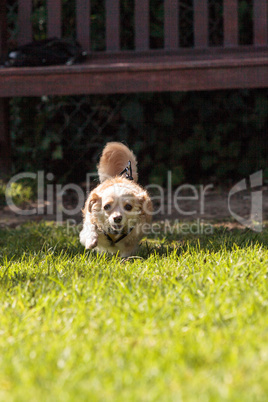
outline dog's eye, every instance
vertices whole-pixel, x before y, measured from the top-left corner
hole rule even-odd
[[[132,206],[131,204],[126,204],[124,207],[125,210],[127,211],[131,211],[133,207]]]
[[[111,204],[107,204],[104,206],[104,210],[107,211],[111,209]]]

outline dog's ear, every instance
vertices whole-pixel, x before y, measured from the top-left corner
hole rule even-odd
[[[95,193],[93,191],[89,196],[86,202],[85,206],[84,213],[89,212],[91,213],[94,205],[98,202],[99,202],[101,198]]]
[[[138,197],[141,209],[141,213],[145,218],[146,222],[150,222],[152,218],[153,209],[151,200],[147,192],[145,191],[141,192]]]

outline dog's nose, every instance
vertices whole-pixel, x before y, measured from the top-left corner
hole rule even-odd
[[[118,224],[119,223],[122,221],[122,217],[123,216],[119,215],[115,217],[114,218],[114,222]]]

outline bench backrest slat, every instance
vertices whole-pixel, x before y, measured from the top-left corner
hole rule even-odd
[[[119,0],[106,0],[106,49],[108,52],[112,51],[116,51],[115,52],[120,50],[120,7]]]
[[[254,27],[254,44],[258,46],[265,45],[267,45],[268,27],[267,21],[268,15],[268,9],[267,0],[255,0],[254,3],[253,7]]]
[[[194,0],[194,39],[195,47],[198,48],[206,48],[208,45],[208,4],[207,0]]]
[[[81,45],[83,49],[89,52],[90,50],[91,43],[90,42],[90,15],[91,9],[90,4],[90,0],[76,0],[76,36],[78,41]]]
[[[238,0],[224,0],[223,5],[223,9],[224,37],[224,43],[225,47],[230,47],[239,45],[238,44]]]
[[[150,45],[149,42],[150,31],[149,28],[149,0],[142,0],[144,1],[135,0],[135,46],[136,50],[144,51],[148,50]]]
[[[61,37],[61,0],[47,0],[47,13],[48,17],[47,26],[47,34],[48,38],[57,37]]]
[[[30,17],[31,17],[32,9],[32,0],[18,0],[18,45],[22,45],[27,43],[31,41],[32,39],[32,25]]]
[[[165,0],[164,5],[164,45],[165,49],[175,49],[179,47],[179,3],[178,1],[170,0]]]
[[[0,57],[6,53],[7,49],[7,21],[6,16],[7,18],[6,5],[5,0],[0,0]]]
[[[150,0],[133,0],[134,4],[134,51],[150,51]],[[180,48],[180,27],[179,13],[181,4],[179,0],[163,0],[164,14],[164,31],[163,46],[164,50],[174,50]],[[121,52],[120,33],[120,0],[104,0],[105,12],[106,52]],[[193,0],[193,22],[194,44],[195,48],[208,48],[210,31],[209,22],[209,0]],[[223,47],[237,47],[239,43],[239,0],[222,0],[223,8]],[[75,0],[76,8],[76,37],[84,49],[91,52],[91,43],[95,43],[96,39],[91,37],[91,33],[96,31],[91,26],[91,0]],[[268,0],[253,0],[253,46],[268,46]],[[33,40],[32,15],[32,0],[18,0],[18,46]],[[61,37],[62,31],[62,0],[47,0],[47,37]],[[1,24],[0,40],[2,49],[5,42],[6,29],[2,28],[6,22],[5,14],[0,12]],[[1,9],[6,8],[6,0],[0,0]]]

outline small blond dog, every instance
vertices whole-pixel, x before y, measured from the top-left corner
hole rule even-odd
[[[121,143],[115,142],[111,142],[107,144],[102,153],[98,167],[98,172],[100,183],[89,195],[83,211],[83,228],[80,234],[80,242],[88,249],[92,249],[96,247],[101,251],[107,251],[114,254],[118,253],[122,257],[127,257],[135,254],[139,242],[148,228],[151,221],[152,213],[152,203],[146,190],[137,184],[138,175],[136,157],[130,149]]]

